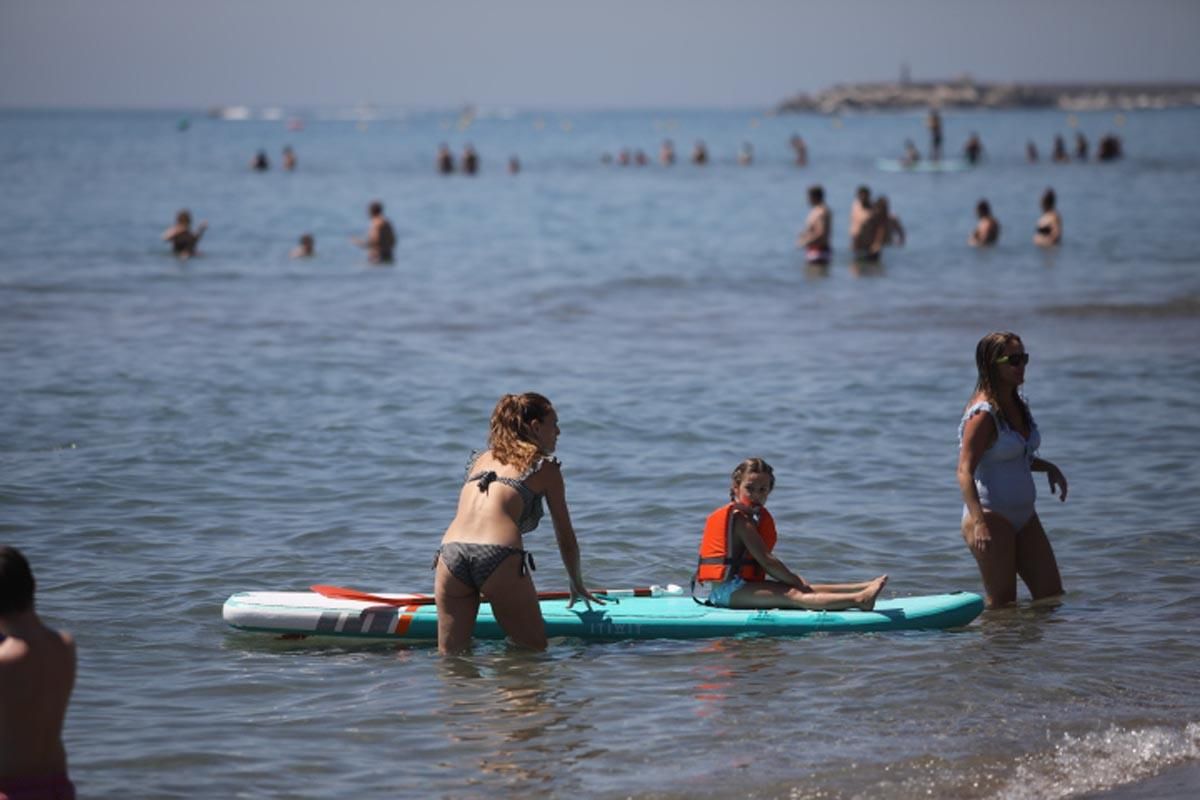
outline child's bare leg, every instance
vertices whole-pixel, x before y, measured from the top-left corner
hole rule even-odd
[[[858,583],[836,584],[811,584],[814,591],[824,593],[858,593],[874,586],[877,581],[882,581],[885,585],[889,576],[885,574],[868,581]]]
[[[856,592],[802,592],[792,587],[774,581],[749,583],[736,591],[730,598],[730,608],[797,608],[811,610],[842,610],[856,608],[871,610],[886,581],[886,575],[865,584]]]

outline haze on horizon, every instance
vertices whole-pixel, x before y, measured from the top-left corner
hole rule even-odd
[[[711,0],[619,0],[592,4],[570,0],[449,0],[437,3],[373,0],[328,3],[317,0],[209,0],[203,3],[161,0],[0,0],[0,108],[199,108],[220,105],[457,107],[466,104],[514,108],[770,107],[799,92],[815,92],[838,83],[897,80],[905,65],[914,81],[947,79],[966,74],[984,82],[1200,82],[1200,3],[1189,0],[1009,0],[987,4],[970,0],[838,0],[734,2]]]

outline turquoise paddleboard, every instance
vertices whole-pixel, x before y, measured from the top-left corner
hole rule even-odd
[[[614,591],[604,606],[594,604],[590,610],[581,601],[568,610],[564,599],[544,599],[540,601],[548,635],[592,639],[630,639],[730,637],[739,635],[796,636],[812,633],[882,631],[949,628],[967,625],[983,611],[983,599],[977,594],[962,592],[878,600],[873,611],[731,610],[700,605],[678,586],[654,591],[654,596],[629,596]],[[238,630],[293,636],[417,640],[436,640],[436,609],[427,595],[377,594],[378,601],[330,598],[314,592],[249,591],[234,594],[223,604],[223,620]],[[473,635],[484,640],[505,638],[487,603],[481,605]]]
[[[875,161],[877,169],[888,172],[936,173],[962,172],[972,168],[971,164],[965,160],[954,158],[935,161],[923,159],[912,164],[907,164],[900,159],[880,158]]]

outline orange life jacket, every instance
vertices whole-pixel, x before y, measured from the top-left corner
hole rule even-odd
[[[766,572],[747,550],[741,540],[734,531],[734,504],[730,503],[716,510],[708,517],[700,546],[698,567],[695,579],[701,582],[712,581],[724,581],[733,576],[739,576],[748,581],[766,581]],[[768,552],[772,551],[776,543],[777,533],[773,518],[766,508],[759,507],[756,527]]]

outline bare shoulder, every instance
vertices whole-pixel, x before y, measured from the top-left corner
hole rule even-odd
[[[540,461],[526,480],[527,485],[536,491],[542,492],[562,487],[564,483],[562,472],[562,464],[557,458],[547,457]]]
[[[986,409],[976,407],[981,403],[985,403],[987,399],[975,395],[968,404],[969,414],[962,423],[962,439],[968,440],[978,436],[985,436],[990,437],[996,430],[995,423],[993,419],[993,411],[989,403]]]

